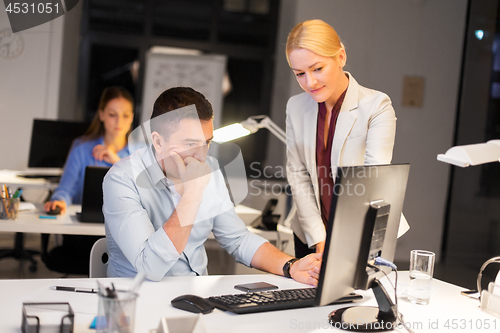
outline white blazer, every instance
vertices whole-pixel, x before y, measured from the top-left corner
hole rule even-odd
[[[337,166],[350,166],[384,164],[391,164],[396,128],[396,117],[390,98],[384,93],[360,86],[351,74],[345,72],[349,77],[348,88],[338,116],[332,146],[331,156],[332,178],[336,178]],[[297,209],[298,214],[291,222],[291,228],[301,241],[310,247],[326,238],[326,231],[321,216],[320,202],[316,158],[316,134],[318,114],[318,103],[312,99],[308,93],[304,92],[289,99],[286,110],[287,162],[287,177]]]

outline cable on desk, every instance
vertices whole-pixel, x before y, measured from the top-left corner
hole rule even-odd
[[[391,285],[394,290],[395,300],[396,314],[396,318],[402,323],[404,328],[410,333],[414,333],[414,331],[406,325],[403,314],[399,312],[398,299],[397,294],[397,290],[398,274],[397,267],[395,264],[384,259],[383,258],[377,257],[375,261],[375,265],[387,266],[392,268],[391,269],[395,272],[395,283],[393,284],[386,273],[382,270],[375,266],[370,264],[368,264],[368,266],[382,272],[385,276]]]

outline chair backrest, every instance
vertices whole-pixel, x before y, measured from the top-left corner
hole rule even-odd
[[[106,238],[101,238],[95,242],[92,248],[90,253],[89,274],[89,278],[96,278],[107,277],[107,268],[109,257]]]

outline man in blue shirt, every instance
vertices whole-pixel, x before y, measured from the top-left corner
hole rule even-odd
[[[217,162],[213,157],[207,156],[209,145],[213,137],[213,109],[203,95],[190,88],[178,87],[164,91],[155,102],[150,124],[152,144],[115,164],[106,175],[103,185],[104,199],[103,209],[110,260],[108,267],[108,277],[134,276],[138,272],[144,272],[148,279],[158,281],[166,276],[183,275],[207,275],[207,257],[204,244],[211,232],[222,247],[239,262],[272,273],[291,277],[300,282],[316,285],[321,262],[321,254],[312,254],[300,260],[291,257],[281,252],[262,238],[250,232],[235,212]]]

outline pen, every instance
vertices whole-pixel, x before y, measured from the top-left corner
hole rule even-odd
[[[79,292],[84,293],[97,293],[97,289],[91,288],[82,288],[76,287],[58,286],[52,286],[48,289],[59,291]]]
[[[58,286],[52,286],[48,288],[56,291],[67,291],[71,292],[90,293],[98,293],[98,289],[96,288],[82,288],[78,287]],[[121,292],[125,292],[125,290],[115,290]]]
[[[12,197],[13,198],[19,198],[21,195],[23,191],[23,189],[18,189],[14,194]]]

